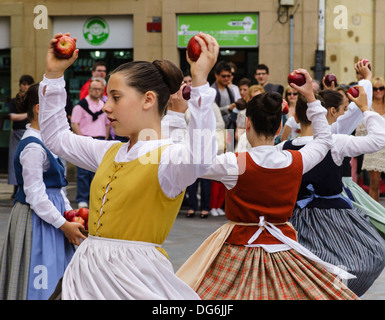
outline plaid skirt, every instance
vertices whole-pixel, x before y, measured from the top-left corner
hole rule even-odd
[[[283,251],[270,253],[259,247],[254,248],[229,244],[225,243],[214,261],[209,268],[197,290],[202,299],[209,299],[224,300],[228,299],[239,300],[243,299],[252,300],[351,300],[360,299],[335,276],[319,265],[308,260],[294,250]]]

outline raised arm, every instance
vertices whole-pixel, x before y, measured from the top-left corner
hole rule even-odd
[[[344,157],[354,157],[363,154],[376,152],[385,147],[385,120],[376,112],[370,111],[367,105],[367,100],[364,88],[360,86],[356,86],[359,90],[359,95],[357,98],[349,97],[357,106],[363,115],[363,121],[368,133],[366,136],[338,135],[334,137],[335,144],[336,144],[334,153],[338,154],[340,163],[342,163]]]
[[[363,120],[363,114],[360,109],[357,105],[352,99],[345,114],[337,118],[337,121],[331,125],[331,130],[333,134],[351,134]],[[368,108],[371,109],[372,102],[373,90],[371,81],[372,77],[372,73],[368,66],[363,64],[363,61],[359,61],[359,62],[355,64],[355,69],[357,73],[361,75],[362,79],[358,83],[358,85],[363,87],[365,94],[366,92],[367,104]]]
[[[111,141],[103,141],[77,135],[71,132],[67,119],[65,110],[66,100],[66,96],[65,83],[63,75],[65,70],[75,61],[78,55],[78,50],[76,50],[71,58],[65,59],[57,59],[53,50],[53,45],[62,34],[57,34],[51,41],[46,60],[46,71],[39,89],[39,104],[40,108],[39,117],[39,121],[41,132],[43,142],[51,151],[64,159],[69,161],[75,165],[92,171],[96,170],[106,150],[115,142]]]
[[[319,163],[326,155],[332,146],[333,142],[329,124],[326,119],[326,109],[321,105],[320,101],[315,99],[314,93],[311,84],[312,80],[308,72],[302,68],[295,71],[304,75],[306,79],[306,83],[300,87],[294,84],[290,85],[299,92],[304,95],[308,104],[307,117],[311,123],[313,131],[313,140],[305,145],[300,151],[302,155],[303,163],[303,173],[307,172]]]
[[[205,34],[201,34],[202,38],[196,37],[202,49],[201,55],[197,61],[191,61],[187,55],[187,59],[191,66],[192,84],[191,97],[188,102],[188,106],[191,115],[186,138],[184,142],[172,145],[162,153],[161,161],[158,174],[160,182],[165,193],[170,197],[174,197],[181,193],[185,188],[193,183],[196,179],[204,174],[210,167],[216,155],[216,147],[215,128],[216,122],[214,113],[212,107],[215,97],[215,90],[209,87],[207,80],[208,75],[216,62],[219,51],[219,47],[217,41],[212,37]]]

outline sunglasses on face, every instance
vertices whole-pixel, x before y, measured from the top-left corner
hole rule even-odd
[[[385,87],[383,86],[379,87],[373,87],[373,91],[384,91],[385,89]]]
[[[289,96],[294,95],[292,96],[296,96],[299,94],[296,92],[290,92],[286,94]]]
[[[220,77],[225,78],[229,78],[233,75],[229,74],[225,74],[223,75],[224,74],[220,75]]]

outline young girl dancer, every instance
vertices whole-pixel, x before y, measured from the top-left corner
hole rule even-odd
[[[348,287],[359,296],[363,295],[379,275],[385,266],[385,242],[369,222],[364,211],[358,208],[354,208],[349,199],[342,197],[341,193],[343,189],[341,168],[344,158],[375,152],[385,146],[385,121],[377,114],[369,110],[367,106],[367,97],[363,88],[359,86],[360,96],[356,99],[349,95],[350,99],[359,107],[363,114],[364,123],[370,133],[364,137],[356,137],[351,135],[333,134],[333,146],[323,161],[303,176],[301,187],[298,194],[298,201],[290,221],[298,233],[298,241],[323,260],[335,265],[344,266],[349,273],[354,274],[357,278],[348,281]],[[313,141],[313,131],[306,116],[307,105],[301,96],[296,106],[296,116],[301,125],[301,137],[283,144],[283,150],[300,150]],[[325,101],[324,107],[328,109],[328,119],[330,119],[330,108],[336,109],[332,113],[343,114],[338,101],[342,101],[342,96],[337,92],[330,89],[321,93]],[[332,103],[335,99],[336,103]]]
[[[7,233],[2,252],[0,270],[0,299],[18,299],[47,300],[53,292],[58,281],[62,276],[75,251],[74,247],[66,238],[72,241],[82,235],[79,230],[82,224],[67,222],[63,216],[64,210],[70,210],[71,206],[62,189],[67,183],[64,174],[64,168],[60,160],[47,149],[42,142],[38,124],[39,102],[38,92],[40,84],[34,84],[27,90],[25,104],[30,123],[18,145],[15,156],[15,164],[16,176],[19,187],[15,197],[15,202],[11,212]]]
[[[117,135],[130,138],[128,143],[96,140],[72,134],[65,119],[64,109],[66,97],[63,74],[77,57],[77,50],[70,59],[56,59],[53,50],[53,46],[61,34],[57,34],[51,41],[46,62],[46,72],[40,88],[40,121],[43,139],[50,148],[65,159],[76,165],[96,172],[91,188],[89,226],[89,236],[79,247],[65,272],[62,283],[62,299],[195,299],[199,298],[193,290],[175,276],[171,263],[161,245],[166,238],[179,211],[185,189],[208,170],[216,154],[215,135],[215,120],[211,105],[215,98],[215,92],[207,83],[207,75],[215,64],[219,50],[216,40],[209,35],[201,34],[204,39],[196,37],[202,48],[201,57],[195,62],[190,61],[193,82],[191,96],[188,104],[191,114],[188,143],[172,144],[171,139],[161,139],[161,120],[171,94],[175,93],[181,88],[183,76],[179,68],[165,60],[151,62],[135,61],[122,65],[113,71],[108,82],[108,100],[103,109],[107,114],[113,128]],[[209,135],[204,137],[202,131]]]
[[[256,96],[247,105],[246,133],[252,147],[248,152],[239,154],[227,153],[218,157],[217,162],[205,177],[222,181],[226,187],[226,217],[231,221],[219,229],[203,243],[178,271],[177,275],[194,289],[204,299],[357,299],[356,295],[352,292],[327,270],[338,274],[343,278],[350,278],[351,275],[336,267],[323,262],[296,241],[296,232],[288,222],[294,208],[303,173],[307,172],[323,159],[330,148],[332,142],[330,130],[325,117],[326,110],[315,99],[311,84],[312,79],[306,70],[298,69],[306,78],[306,85],[294,88],[304,94],[309,102],[308,114],[317,138],[300,151],[283,151],[274,146],[274,137],[280,129],[282,110],[282,99],[279,94],[272,92]]]

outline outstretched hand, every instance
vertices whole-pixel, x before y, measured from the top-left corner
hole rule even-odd
[[[201,54],[197,61],[193,61],[189,58],[186,52],[186,57],[191,67],[190,69],[192,77],[192,86],[197,87],[203,85],[207,82],[207,78],[209,73],[216,63],[219,52],[219,46],[215,38],[207,34],[200,32],[199,36],[195,36],[196,41],[198,42],[201,47]]]
[[[71,57],[67,59],[63,59],[57,58],[54,52],[54,45],[62,35],[64,34],[60,33],[55,35],[53,39],[51,39],[49,47],[46,58],[46,69],[45,74],[46,78],[51,79],[59,78],[63,75],[65,70],[77,59],[78,55],[79,49],[76,49]],[[70,36],[67,32],[65,35]],[[74,39],[76,43],[76,38],[74,38]]]

